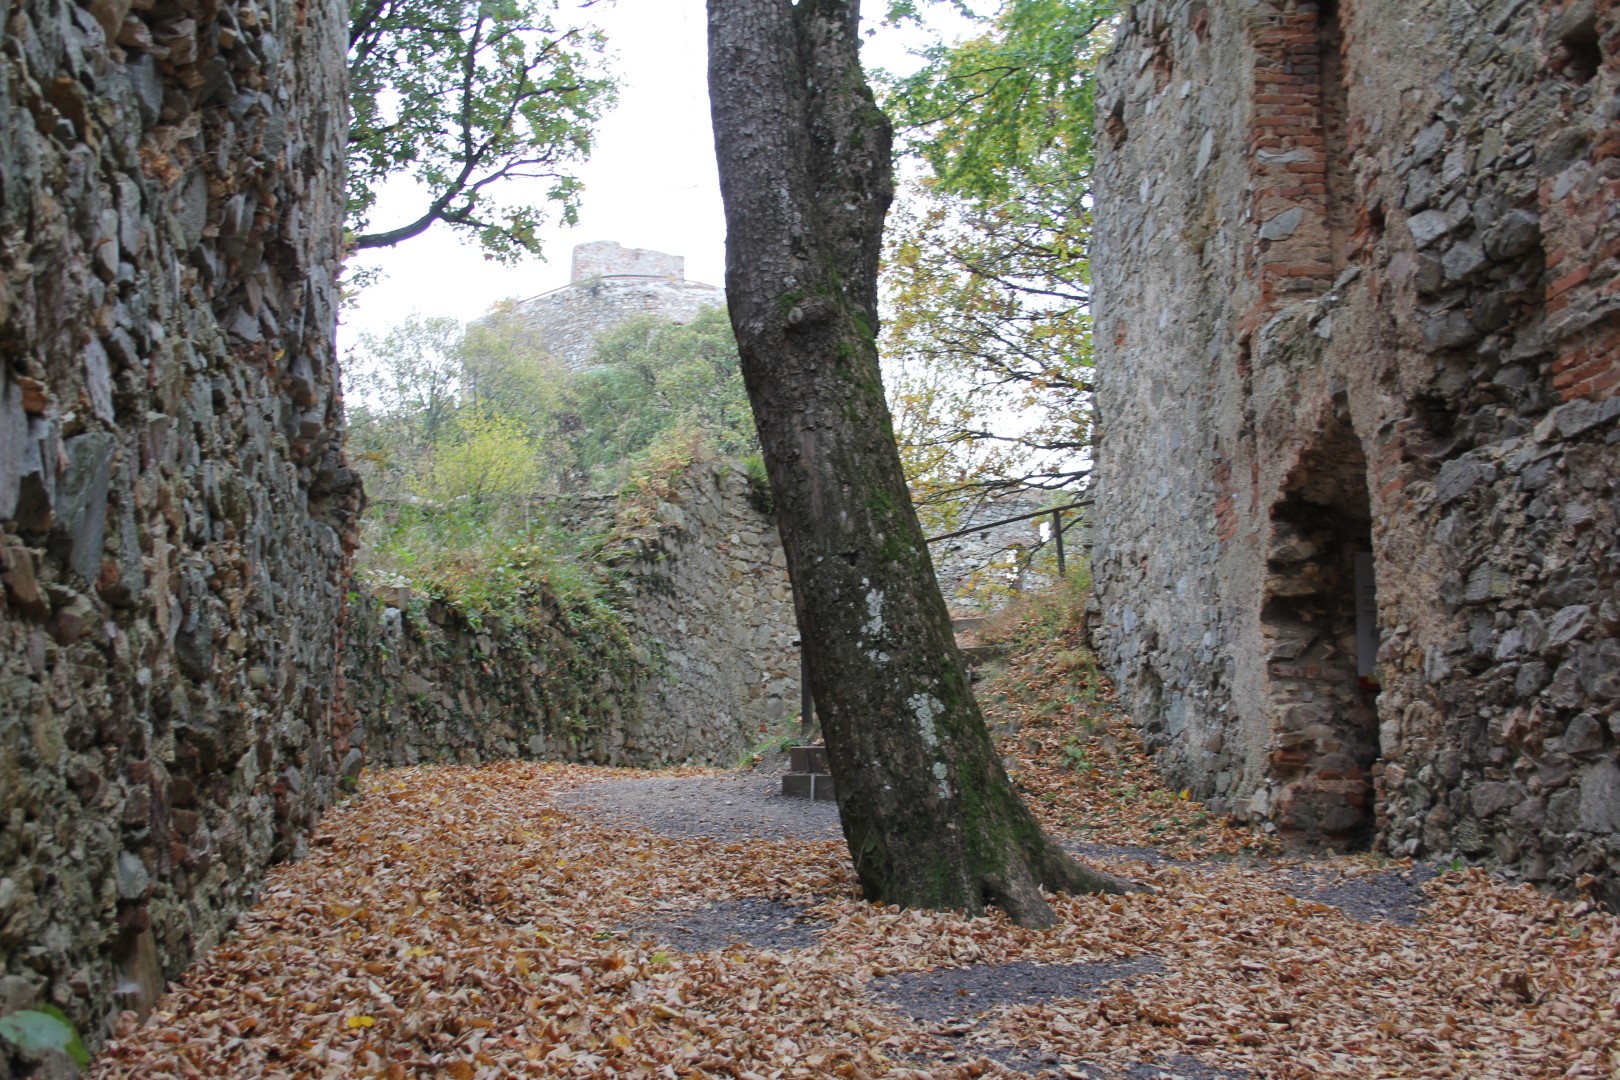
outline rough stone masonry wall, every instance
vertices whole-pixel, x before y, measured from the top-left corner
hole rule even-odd
[[[142,1006],[246,905],[266,864],[296,854],[314,817],[329,800],[346,738],[332,718],[342,584],[358,494],[343,465],[332,339],[340,234],[345,9],[333,0],[246,0],[226,5],[183,0],[36,0],[7,6],[0,56],[0,708],[0,1013],[54,1002],[96,1042],[117,1009]]]
[[[446,605],[415,602],[401,593],[366,600],[355,614],[346,651],[346,683],[373,765],[531,757],[621,765],[655,765],[688,761],[729,765],[758,740],[760,732],[798,707],[798,653],[790,587],[774,522],[750,504],[748,477],[735,465],[700,463],[655,510],[654,522],[620,545],[621,605],[630,627],[630,665],[623,654],[572,629],[560,610],[530,634],[473,626]],[[584,497],[553,506],[552,516],[571,531],[606,534],[616,528],[617,502],[613,497]]]
[[[1342,0],[1156,0],[1131,5],[1102,77],[1095,247],[1100,430],[1095,571],[1103,612],[1097,644],[1175,783],[1301,843],[1375,844],[1394,853],[1492,858],[1522,878],[1569,887],[1594,874],[1611,903],[1620,897],[1620,592],[1620,272],[1620,14],[1613,0]],[[1376,669],[1358,667],[1356,555],[1371,552],[1376,580]]]
[[[440,762],[469,763],[522,758],[620,763],[623,754],[609,754],[609,746],[623,747],[625,724],[636,719],[638,678],[631,655],[596,637],[582,635],[563,608],[547,603],[543,616],[520,632],[491,622],[473,623],[454,607],[399,588],[376,594],[359,591],[351,607],[344,653],[345,703],[355,716],[354,741],[363,742],[366,761],[374,767]]]

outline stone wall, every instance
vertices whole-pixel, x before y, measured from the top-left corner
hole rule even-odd
[[[1620,66],[1615,2],[1592,3],[1158,0],[1131,5],[1102,77],[1096,246],[1099,428],[1096,573],[1103,614],[1096,641],[1173,782],[1301,844],[1374,845],[1397,854],[1490,858],[1522,878],[1568,886],[1593,873],[1614,901],[1620,860],[1620,767],[1614,754],[1620,679],[1620,498],[1620,273]]]
[[[690,321],[703,309],[725,305],[724,289],[684,279],[684,258],[644,249],[626,249],[611,241],[577,245],[574,251],[570,284],[518,303],[515,315],[539,334],[543,346],[573,371],[587,366],[600,336],[634,317],[652,315],[680,325]]]
[[[1620,770],[1615,751],[1620,690],[1620,430],[1620,217],[1620,32],[1614,0],[1555,2],[1157,0],[1132,5],[1102,76],[1095,249],[1100,432],[1095,573],[1103,612],[1097,644],[1174,782],[1302,843],[1375,844],[1394,853],[1489,858],[1526,879],[1568,886],[1593,873],[1613,902],[1620,863]]]
[[[365,600],[351,633],[346,679],[352,708],[362,723],[369,760],[376,765],[530,757],[624,765],[655,765],[688,761],[729,765],[758,740],[760,732],[798,707],[798,649],[784,556],[772,520],[751,504],[749,478],[735,465],[699,463],[656,504],[648,524],[628,530],[620,504],[612,497],[583,497],[554,504],[548,514],[572,532],[609,534],[630,634],[627,649],[579,633],[561,610],[550,610],[541,626],[524,634],[490,626],[475,629],[456,611],[397,593]]]
[[[684,280],[685,266],[684,257],[646,249],[626,248],[614,241],[597,241],[577,244],[572,251],[570,281],[577,283],[596,277],[656,277],[676,281]]]
[[[266,864],[298,853],[314,816],[330,801],[346,741],[332,711],[343,580],[359,493],[343,463],[332,337],[340,243],[345,8],[332,0],[245,0],[225,6],[176,0],[36,0],[7,6],[0,70],[0,788],[0,1013],[54,1002],[96,1042],[117,1009],[141,1007],[246,905]]]
[[[667,730],[665,760],[698,759],[730,764],[771,724],[799,710],[799,667],[798,634],[785,558],[773,517],[757,509],[747,472],[735,464],[700,464],[678,490],[658,507],[654,525],[634,538],[631,555],[619,565],[632,592],[637,641],[651,652],[654,674],[643,693],[642,706],[648,728]]]
[[[472,763],[529,757],[556,760],[622,762],[627,725],[639,727],[639,671],[630,652],[597,635],[581,635],[566,611],[548,597],[533,624],[518,632],[489,620],[476,625],[454,607],[398,588],[378,594],[360,591],[351,610],[344,671],[346,705],[355,715],[355,735],[364,742],[366,761],[373,767],[438,762]]]
[[[959,516],[948,532],[988,525],[993,527],[936,542],[929,546],[940,588],[953,614],[971,614],[999,610],[1017,592],[1048,587],[1057,580],[1051,514],[997,525],[993,523],[1033,513],[1054,502],[1054,492],[1017,490],[987,495]],[[1063,513],[1065,553],[1071,565],[1078,565],[1087,537],[1072,509]]]

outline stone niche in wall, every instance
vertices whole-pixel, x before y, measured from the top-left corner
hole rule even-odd
[[[0,924],[0,1011],[59,1006],[95,1046],[120,1009],[146,1009],[166,980],[226,931],[271,861],[298,856],[316,816],[330,802],[349,735],[334,708],[344,584],[360,489],[344,463],[333,337],[341,238],[345,8],[334,1],[248,0],[230,4],[33,1],[7,6],[0,62]]]
[[[1466,9],[1443,1],[1145,0],[1128,7],[1100,77],[1094,266],[1099,416],[1094,567],[1100,610],[1095,641],[1167,774],[1218,806],[1302,846],[1373,847],[1399,856],[1464,856],[1558,888],[1590,880],[1611,905],[1620,899],[1620,359],[1620,223],[1611,210],[1620,200],[1620,10],[1608,3],[1490,0]]]
[[[1369,675],[1377,641],[1358,634],[1358,559],[1371,553],[1371,525],[1366,488],[1366,464],[1357,441],[1345,424],[1329,424],[1284,482],[1283,497],[1272,507],[1260,611],[1262,642],[1266,651],[1264,725],[1272,734],[1268,786],[1256,796],[1285,835],[1328,846],[1363,847],[1371,840],[1374,821],[1371,770],[1379,757],[1374,683]]]

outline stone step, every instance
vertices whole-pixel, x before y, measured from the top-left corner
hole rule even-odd
[[[822,745],[793,746],[788,749],[791,773],[827,775],[830,771],[826,748]]]
[[[969,666],[978,666],[991,660],[1006,656],[1006,648],[1001,645],[969,645],[959,647],[964,659]]]
[[[782,776],[782,793],[783,797],[806,799],[810,801],[835,801],[834,779],[829,775],[814,773],[789,773]]]
[[[952,629],[955,635],[977,630],[990,621],[990,616],[984,615],[977,616],[961,616],[952,618]]]

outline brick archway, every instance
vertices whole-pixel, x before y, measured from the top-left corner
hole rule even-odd
[[[1376,686],[1371,680],[1371,658],[1376,649],[1376,599],[1371,578],[1371,532],[1366,463],[1358,440],[1347,425],[1335,422],[1323,431],[1312,448],[1300,457],[1270,515],[1270,533],[1261,607],[1262,631],[1267,650],[1265,709],[1269,729],[1268,774],[1273,786],[1270,814],[1286,842],[1351,849],[1368,847],[1374,827],[1371,769],[1379,756]]]

